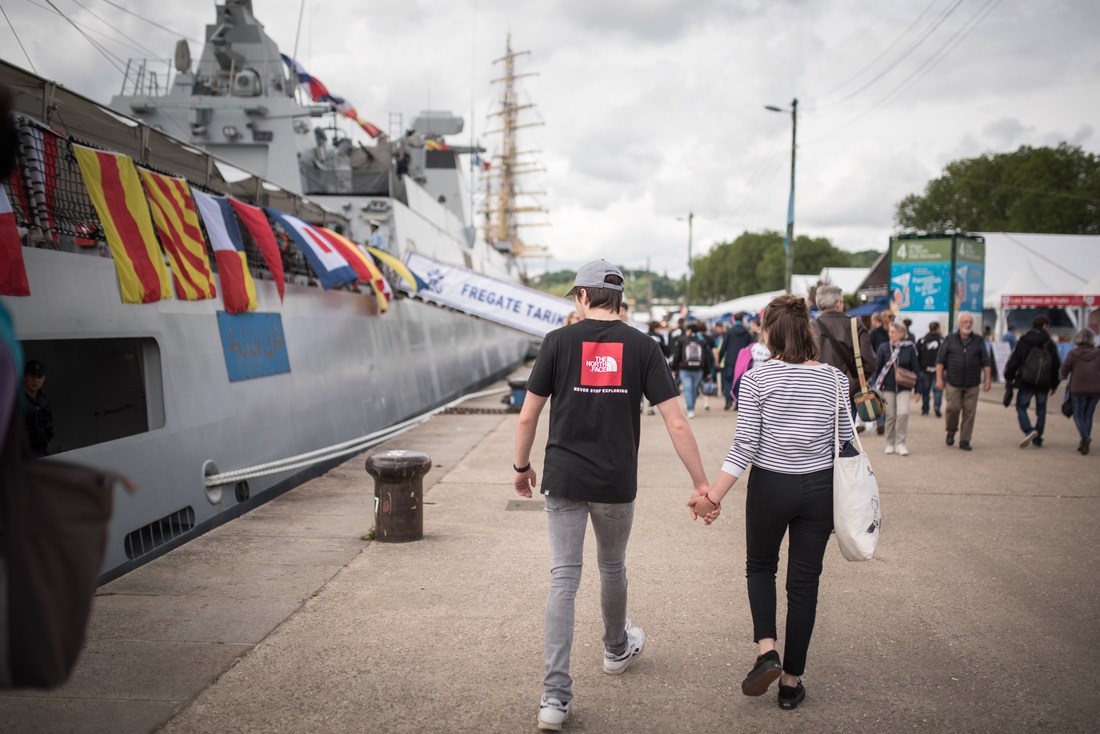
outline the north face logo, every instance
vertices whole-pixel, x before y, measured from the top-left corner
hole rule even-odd
[[[582,342],[582,359],[580,381],[581,386],[622,386],[622,361],[623,343],[610,343]]]

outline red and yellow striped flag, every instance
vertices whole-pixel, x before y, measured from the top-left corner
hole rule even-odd
[[[198,217],[187,180],[138,168],[145,187],[154,221],[162,243],[170,259],[177,298],[184,300],[202,300],[216,297],[216,290],[205,243],[198,221]]]
[[[86,188],[98,215],[115,263],[123,302],[130,303],[148,303],[171,297],[171,287],[163,257],[158,246],[149,212],[134,163],[128,156],[95,150],[74,144],[72,148],[80,168]]]

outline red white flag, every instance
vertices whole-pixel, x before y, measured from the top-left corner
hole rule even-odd
[[[0,184],[0,295],[17,296],[30,296],[30,290],[22,254],[22,245],[13,210],[4,187]]]

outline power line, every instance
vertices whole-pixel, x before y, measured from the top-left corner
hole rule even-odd
[[[36,74],[38,73],[27,51],[24,46],[18,33],[4,10],[2,6],[0,6],[0,13],[3,13],[4,17],[12,31],[20,47],[27,59],[33,72]]]
[[[152,20],[138,14],[126,8],[111,0],[101,0],[111,6],[160,29],[164,30],[175,35],[183,37],[187,40],[201,45],[202,41],[188,36]]]
[[[950,178],[963,181],[969,181],[999,188],[1007,188],[1049,196],[1083,201],[1100,205],[1100,199],[1082,195],[1051,190],[993,181],[977,178],[956,175],[952,174]]]
[[[960,6],[964,0],[955,0],[954,4],[939,16],[922,34],[914,43],[884,69],[869,81],[854,91],[832,103],[819,106],[819,109],[828,106],[845,102],[850,100],[869,88],[885,76],[913,53]]]
[[[843,125],[808,141],[804,144],[810,145],[844,131],[871,116],[891,102],[900,94],[918,83],[959,46],[995,9],[1002,0],[989,0],[934,53],[916,69],[876,103]]]
[[[50,7],[69,23],[102,55],[114,66],[119,73],[125,75],[125,72],[122,66],[122,59],[112,53],[96,41],[77,24],[58,9],[52,0],[45,0]]]
[[[836,55],[831,63],[815,75],[811,83],[815,83],[823,78],[828,74],[847,56],[848,52],[859,45],[853,42],[853,39],[859,39],[867,35],[896,3],[898,0],[891,0],[891,2],[883,6],[881,11],[870,23],[857,33],[847,36],[843,44],[843,48],[840,53]],[[841,87],[845,86],[849,82],[845,82]],[[866,69],[866,65],[859,73]]]
[[[891,43],[873,59],[857,72],[841,84],[820,96],[827,97],[839,91],[857,79],[870,69],[880,60],[890,52],[897,44],[901,42],[920,21],[924,16],[939,0],[931,0],[929,3]]]
[[[158,57],[158,54],[144,46],[139,42],[116,28],[108,21],[85,5],[78,0],[70,0],[75,4],[83,9],[93,17],[105,24],[134,45],[130,47],[147,54],[151,57]]]

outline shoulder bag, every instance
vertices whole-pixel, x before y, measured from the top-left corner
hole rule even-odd
[[[842,399],[838,374],[834,372],[836,387],[836,408],[834,412],[834,448],[833,499],[834,531],[843,557],[849,561],[863,561],[873,559],[878,542],[881,520],[879,491],[876,478],[853,425],[853,440],[858,453],[851,456],[843,456],[841,451],[839,425],[842,406],[848,421],[852,421],[850,412]]]
[[[875,421],[885,413],[885,402],[880,392],[875,389],[869,389],[863,369],[860,350],[857,322],[857,318],[851,318],[851,324],[852,336],[856,367],[861,390],[854,395],[853,400],[860,418],[865,422],[870,423]]]
[[[1073,417],[1073,404],[1070,391],[1070,387],[1072,380],[1072,370],[1068,377],[1061,408],[1061,412],[1065,417],[1069,418]]]

